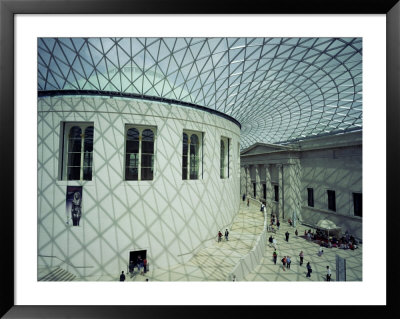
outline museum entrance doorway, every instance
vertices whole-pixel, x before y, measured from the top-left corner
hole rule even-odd
[[[142,260],[147,259],[147,250],[138,250],[136,251],[130,251],[129,256],[129,264],[130,264],[132,260],[134,264],[136,264],[138,259],[138,256],[140,256]]]

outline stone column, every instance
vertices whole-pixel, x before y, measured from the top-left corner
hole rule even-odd
[[[266,166],[264,164],[260,164],[262,165],[259,165],[260,179],[259,188],[258,193],[259,191],[259,197],[260,201],[264,201],[263,192],[263,185],[264,179],[260,178],[266,175],[265,174]]]
[[[283,165],[281,164],[277,164],[276,166],[278,170],[278,183],[279,200],[278,205],[277,218],[281,219],[284,217],[283,206],[284,195],[283,188],[283,178],[282,171]]]
[[[256,181],[255,179],[256,185],[256,199],[260,199],[261,197],[261,190],[260,192],[261,184],[261,178],[260,180],[261,169],[259,165],[256,165],[255,168],[255,175]]]
[[[251,173],[250,175],[251,170],[251,166],[249,165],[247,166],[246,167],[246,196],[248,196],[252,194],[253,184],[252,186],[251,177]]]
[[[242,197],[243,194],[246,194],[246,168],[243,166],[241,166],[240,169],[240,196]]]
[[[299,159],[292,159],[290,164],[284,166],[283,178],[284,192],[284,210],[286,219],[290,218],[293,220],[297,219],[301,219],[301,209],[300,205],[301,201],[301,167]],[[296,217],[293,215],[296,214]]]
[[[266,170],[266,175],[265,173],[266,179],[266,211],[268,215],[269,217],[270,215],[272,210],[273,192],[271,181],[270,169],[271,165],[270,164],[266,164],[265,166]]]

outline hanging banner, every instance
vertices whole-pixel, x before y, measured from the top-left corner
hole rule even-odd
[[[67,220],[67,224],[70,224],[70,220],[72,220],[72,225],[75,226],[79,226],[79,224],[82,212],[82,186],[67,186],[66,199],[66,208]]]

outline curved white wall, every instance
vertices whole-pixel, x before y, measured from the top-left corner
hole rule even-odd
[[[44,97],[38,99],[38,266],[52,266],[63,260],[63,268],[80,276],[115,275],[126,268],[130,251],[146,249],[151,267],[167,267],[188,260],[196,249],[214,239],[218,230],[229,227],[239,208],[240,195],[239,188],[239,144],[240,130],[237,125],[226,119],[208,112],[187,107],[121,98],[78,96]],[[58,177],[59,166],[61,122],[81,121],[94,122],[93,181],[61,181]],[[151,125],[157,127],[155,147],[155,172],[153,181],[124,181],[125,124]],[[182,180],[182,130],[204,131],[203,164],[203,178],[198,180]],[[66,224],[66,190],[68,185],[83,185],[82,217],[79,228]],[[230,178],[220,179],[220,136],[231,138],[230,159]]]

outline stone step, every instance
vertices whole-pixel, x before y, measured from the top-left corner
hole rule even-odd
[[[62,269],[59,267],[58,267],[46,275],[41,278],[37,279],[40,281],[72,281],[74,280],[76,276],[72,274],[67,271]]]

